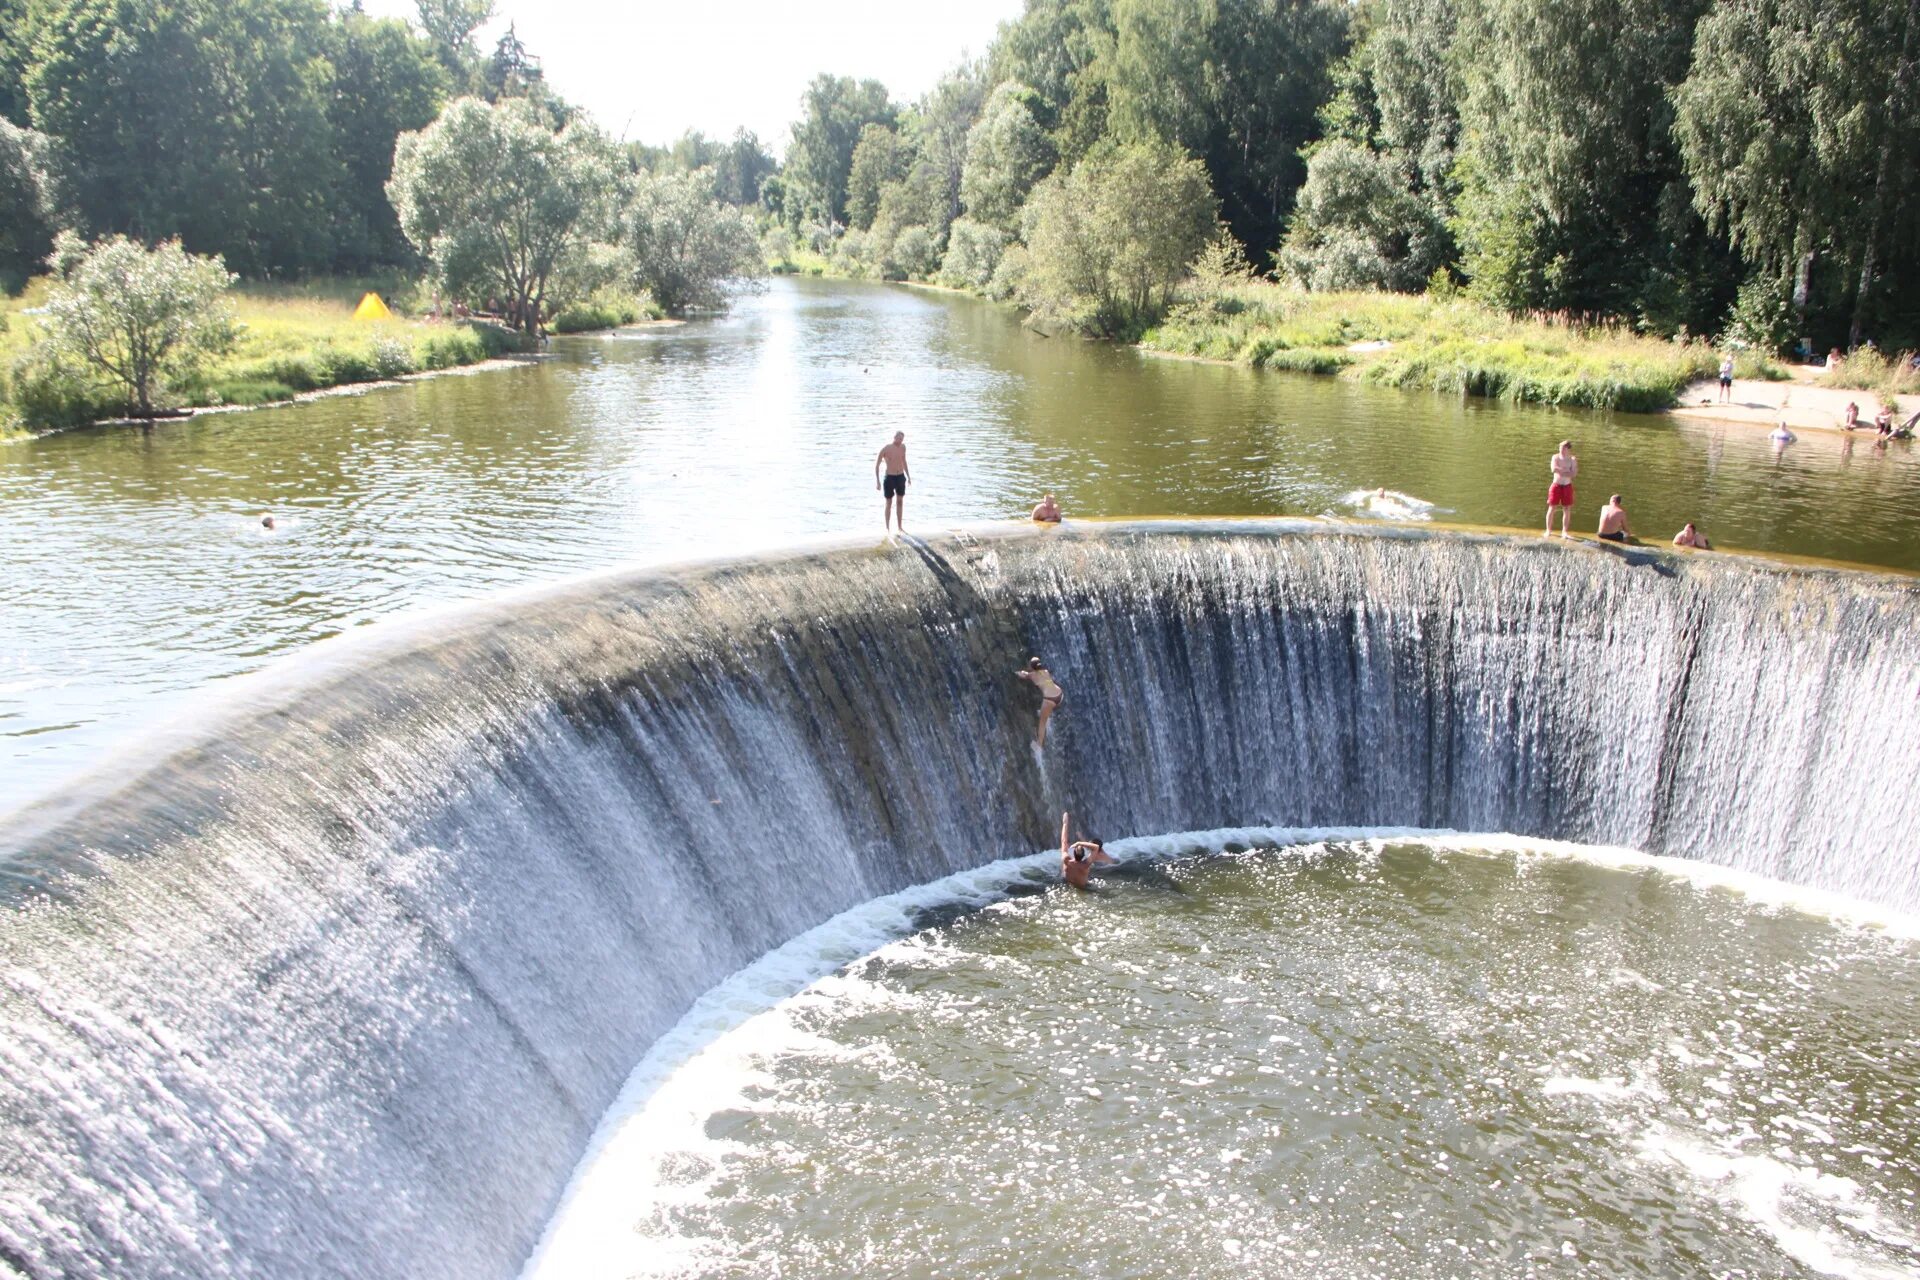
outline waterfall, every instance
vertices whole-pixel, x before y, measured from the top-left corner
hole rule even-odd
[[[1451,828],[1619,845],[1701,860],[1907,910],[1920,908],[1920,823],[1905,776],[1920,749],[1920,590],[1907,578],[1480,534],[1272,521],[990,529],[884,546],[852,543],[675,571],[617,571],[333,640],[246,683],[210,713],[0,827],[0,1271],[33,1276],[500,1276],[518,1270],[599,1118],[649,1044],[726,974],[855,903],[1053,843],[1062,806],[1101,837],[1252,825]],[[1068,691],[1039,767],[1030,749],[1037,699],[1011,672],[1039,653]]]

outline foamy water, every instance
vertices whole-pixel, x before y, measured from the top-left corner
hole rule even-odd
[[[1092,895],[1060,889],[1052,850],[867,903],[783,947],[713,991],[642,1063],[605,1121],[527,1273],[532,1276],[879,1273],[934,1276],[963,1260],[968,1274],[1237,1274],[1264,1264],[1332,1276],[1510,1274],[1568,1259],[1866,1277],[1912,1274],[1919,1170],[1906,1140],[1845,1104],[1860,1081],[1808,1047],[1910,1042],[1920,973],[1911,918],[1683,861],[1532,840],[1379,830],[1243,828],[1113,842],[1123,865]],[[1920,1100],[1920,1061],[1908,1055],[1871,1081],[1882,1115],[1912,1115]],[[1065,1183],[1095,1216],[1066,1234],[1054,1189]],[[1648,1220],[1631,1230],[1611,1225],[1614,1199]],[[1156,1272],[1148,1264],[1185,1244],[1187,1261]]]

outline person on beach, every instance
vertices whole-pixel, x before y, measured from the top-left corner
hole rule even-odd
[[[1551,535],[1554,513],[1557,507],[1562,514],[1561,533],[1562,538],[1570,537],[1570,522],[1574,499],[1574,482],[1578,469],[1578,462],[1572,450],[1570,440],[1562,440],[1557,453],[1550,459],[1551,480],[1548,497],[1545,535]]]
[[[879,451],[875,464],[875,487],[883,493],[883,528],[893,528],[904,534],[904,497],[910,477],[904,442],[904,431],[896,431],[892,440]]]
[[[1064,691],[1038,657],[1031,657],[1026,667],[1015,673],[1016,677],[1026,681],[1034,686],[1041,694],[1042,701],[1038,716],[1035,741],[1036,749],[1043,748],[1049,721],[1064,702]]]
[[[1857,427],[1859,420],[1859,408],[1856,402],[1848,402],[1842,424],[1843,430],[1851,431]]]
[[[1613,493],[1601,513],[1598,528],[1598,537],[1604,540],[1622,543],[1629,542],[1630,532],[1622,495]]]
[[[1891,405],[1883,405],[1874,420],[1875,425],[1878,435],[1883,438],[1888,438],[1893,434],[1895,413]]]
[[[1082,840],[1069,843],[1069,814],[1063,811],[1061,833],[1061,863],[1062,875],[1067,884],[1080,889],[1088,889],[1090,873],[1094,866],[1114,864],[1117,860],[1106,853],[1099,841]]]
[[[1719,396],[1721,404],[1730,402],[1735,364],[1733,355],[1729,352],[1724,356],[1719,368]]]
[[[1707,550],[1712,550],[1709,540],[1698,530],[1693,522],[1687,522],[1681,531],[1674,536],[1673,543],[1674,547]]]
[[[1032,509],[1031,518],[1035,522],[1058,523],[1062,520],[1062,513],[1053,493],[1049,492],[1043,495],[1043,500]]]

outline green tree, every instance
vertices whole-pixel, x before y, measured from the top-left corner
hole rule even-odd
[[[1003,26],[987,58],[990,83],[1012,81],[1032,86],[1038,96],[1035,116],[1048,132],[1059,159],[1070,164],[1084,156],[1107,133],[1108,81],[1115,39],[1111,0],[1030,0],[1022,17]]]
[[[0,295],[18,290],[45,256],[50,244],[43,167],[44,139],[0,117]]]
[[[25,83],[26,71],[30,61],[30,23],[32,16],[28,0],[0,0],[0,119],[25,128],[30,122],[30,106]]]
[[[716,199],[710,170],[687,174],[665,174],[638,179],[623,218],[624,246],[630,256],[633,285],[649,292],[657,303],[675,315],[694,310],[725,309],[728,285],[760,278],[766,265],[750,219],[741,210]]]
[[[494,0],[415,0],[418,24],[448,73],[451,83],[461,90],[474,88],[479,59],[474,33],[494,15]]]
[[[852,156],[847,185],[847,225],[863,230],[871,227],[879,207],[883,187],[904,177],[909,157],[894,128],[871,122],[863,127]]]
[[[778,165],[753,132],[741,127],[712,160],[715,196],[725,203],[739,207],[753,206],[761,202],[764,183],[777,172]]]
[[[401,230],[384,188],[391,175],[395,143],[400,134],[424,128],[436,118],[446,95],[446,75],[431,46],[396,19],[374,19],[355,9],[340,12],[330,32],[327,55],[334,70],[327,110],[335,161],[340,177],[329,210],[333,227],[334,255],[330,267],[352,271],[409,261],[413,252]]]
[[[554,133],[531,102],[513,98],[491,106],[473,97],[457,100],[427,129],[400,135],[388,192],[405,235],[431,263],[437,285],[451,296],[479,305],[497,298],[513,324],[532,334],[547,313],[566,304],[567,281],[584,279],[587,273],[572,270],[607,233],[616,181],[613,148],[592,126],[576,122]]]
[[[150,249],[124,237],[114,236],[88,247],[72,232],[62,232],[54,248],[59,277],[42,318],[47,352],[56,361],[72,361],[125,391],[129,407],[140,416],[151,418],[169,382],[184,376],[231,345],[232,317],[220,297],[232,280],[220,259],[189,254],[174,240]]]
[[[983,291],[988,289],[1006,251],[1009,237],[1001,227],[960,218],[950,226],[948,246],[940,268],[941,275],[946,282],[960,288]]]
[[[915,107],[905,124],[912,140],[915,164],[928,170],[924,181],[938,192],[938,199],[925,223],[936,240],[943,238],[950,223],[959,213],[969,134],[983,107],[988,87],[982,66],[970,63],[944,76]]]
[[[1920,198],[1920,134],[1912,123],[1920,40],[1920,4],[1907,0],[1719,0],[1699,25],[1689,73],[1676,94],[1678,136],[1696,207],[1766,273],[1791,285],[1795,305],[1806,309],[1816,260],[1829,254],[1848,267],[1850,302],[1846,321],[1853,343],[1859,340],[1882,269],[1905,249],[1904,264],[1911,268]]]
[[[1026,233],[1028,260],[1020,299],[1040,316],[1060,320],[1106,336],[1132,336],[1164,310],[1173,288],[1218,229],[1217,208],[1204,165],[1168,143],[1152,142],[1098,148],[1067,173],[1055,173],[1036,187],[1027,204]]]
[[[91,232],[122,232],[149,240],[178,237],[192,251],[221,253],[229,264],[251,274],[324,267],[331,247],[328,203],[336,182],[327,115],[332,69],[325,56],[328,14],[321,0],[48,0],[37,21],[26,83],[34,126],[48,138],[48,170],[61,220]]]
[[[1403,173],[1390,159],[1351,141],[1330,141],[1312,151],[1308,175],[1297,202],[1290,232],[1279,256],[1280,265],[1303,287],[1314,290],[1377,288],[1405,291],[1419,290],[1440,262],[1446,236],[1429,206],[1407,188]]]
[[[880,82],[822,75],[812,81],[803,98],[803,118],[794,125],[786,163],[786,204],[789,216],[845,224],[847,217],[847,192],[854,151],[867,124],[895,126],[898,116]]]
[[[1011,229],[1030,189],[1053,167],[1056,158],[1052,143],[1034,113],[1035,91],[1013,81],[996,86],[982,113],[968,134],[966,163],[961,182],[961,200],[971,220]]]

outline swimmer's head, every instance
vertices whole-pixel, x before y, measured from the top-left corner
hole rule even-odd
[[[1041,670],[1043,666],[1042,660],[1037,655],[1030,658],[1026,669],[1033,671]]]
[[[261,517],[261,525],[267,529],[272,529],[276,527],[276,522],[272,515],[268,514]]]
[[[1084,848],[1077,848],[1073,850],[1073,859],[1077,862],[1086,862],[1088,855]]]

